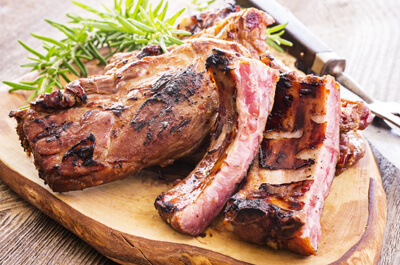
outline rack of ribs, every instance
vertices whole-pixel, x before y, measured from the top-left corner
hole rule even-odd
[[[287,249],[305,255],[315,254],[320,237],[321,230],[319,221],[322,210],[332,182],[335,175],[335,169],[339,153],[339,121],[340,107],[339,88],[332,77],[303,76],[291,72],[282,74],[277,85],[274,106],[267,122],[259,154],[237,193],[229,199],[225,212],[224,226],[244,240],[255,244],[268,245],[276,249]]]
[[[167,54],[142,58],[104,75],[78,79],[67,85],[64,90],[45,94],[31,104],[29,109],[11,112],[10,116],[16,118],[18,123],[17,130],[24,148],[33,155],[39,174],[54,191],[61,192],[81,189],[121,179],[152,165],[170,165],[174,160],[192,153],[209,136],[211,128],[217,115],[218,97],[216,88],[205,68],[205,63],[213,48],[219,48],[239,54],[244,57],[250,57],[249,51],[237,43],[211,39],[193,39],[180,46],[176,47]]]

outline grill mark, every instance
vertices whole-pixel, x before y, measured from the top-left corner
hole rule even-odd
[[[173,74],[168,73],[164,73],[155,83],[150,89],[152,95],[153,95],[161,91],[171,79],[172,77],[173,79]]]
[[[86,119],[94,112],[91,110],[89,110],[85,112],[83,116],[84,119]]]
[[[82,140],[70,148],[64,155],[61,161],[65,161],[68,157],[72,157],[74,158],[74,162],[79,159],[84,161],[83,162],[84,167],[85,166],[93,164],[93,159],[92,161],[95,144],[95,137],[91,132],[88,137]]]
[[[119,104],[115,104],[111,106],[105,108],[105,110],[110,111],[115,115],[115,116],[120,117],[120,116],[126,109],[123,105]]]
[[[44,129],[44,132],[42,133],[37,134],[32,140],[33,143],[35,143],[39,140],[43,138],[51,136],[56,136],[54,137],[59,138],[60,134],[62,131],[66,131],[73,123],[74,122],[68,122],[68,124],[65,120],[64,122],[60,124],[62,125],[56,126],[54,122],[52,123]]]
[[[144,146],[151,142],[152,138],[152,134],[149,130],[149,132],[147,132],[145,141],[143,142],[143,146]]]
[[[64,155],[62,159],[60,164],[57,164],[54,168],[60,176],[69,176],[73,172],[75,176],[82,176],[87,175],[93,172],[99,171],[104,169],[108,166],[93,159],[94,149],[96,144],[95,137],[91,132],[87,137],[71,147]],[[53,186],[52,188],[58,190],[63,190],[63,186],[57,187]],[[51,183],[48,185],[52,185]]]
[[[191,118],[187,119],[186,119],[180,122],[177,126],[173,126],[170,131],[170,134],[176,131],[178,132],[182,130],[182,128],[189,124],[191,122]]]

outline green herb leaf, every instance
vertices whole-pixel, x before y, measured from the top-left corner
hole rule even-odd
[[[32,85],[28,85],[24,84],[11,82],[7,81],[3,81],[3,83],[11,87],[13,87],[8,91],[10,92],[18,90],[34,90],[38,89],[36,87]]]
[[[289,41],[282,38],[281,37],[284,33],[286,31],[282,30],[287,26],[288,22],[284,24],[278,25],[271,27],[267,28],[267,39],[266,41],[269,46],[279,51],[280,52],[284,52],[284,50],[280,45],[290,46],[294,45]]]

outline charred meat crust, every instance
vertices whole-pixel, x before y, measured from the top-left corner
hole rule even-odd
[[[73,146],[66,152],[62,158],[62,162],[66,161],[67,160],[72,159],[71,165],[72,164],[74,166],[81,162],[82,166],[91,166],[97,163],[97,162],[92,159],[95,146],[95,138],[94,136],[91,132],[88,137],[82,140],[78,143]]]
[[[64,109],[73,107],[76,104],[86,104],[87,100],[87,96],[85,92],[85,87],[96,85],[88,79],[88,81],[84,83],[81,81],[75,81],[71,83],[65,88],[65,92],[63,94],[61,90],[57,90],[49,94],[44,94],[39,97],[39,99],[31,103],[31,108],[37,110],[37,111],[50,112],[54,110]]]
[[[27,113],[27,112],[26,108],[25,110],[14,111],[10,111],[9,116],[11,118],[15,118],[17,121],[17,125],[16,130],[19,137],[19,139],[24,150],[29,156],[31,152],[31,149],[30,144],[25,134],[23,127],[23,120],[24,120]]]
[[[150,45],[145,47],[138,53],[137,57],[139,60],[144,58],[147,57],[152,56],[156,56],[160,55],[164,53],[160,45]]]
[[[137,131],[141,130],[144,127],[155,121],[166,114],[167,112],[171,112],[171,108],[183,101],[189,101],[191,96],[193,96],[201,86],[202,82],[205,77],[205,73],[198,73],[194,71],[192,66],[184,70],[177,73],[172,76],[163,75],[150,90],[155,94],[147,99],[142,105],[131,121],[131,126]],[[187,119],[182,123],[180,123],[179,128],[185,125],[191,120]],[[154,111],[148,111],[151,109],[159,109],[160,113],[154,113]],[[149,112],[155,114],[155,116],[148,117]],[[171,130],[173,131],[177,129]]]
[[[288,241],[293,238],[300,228],[304,226],[304,221],[295,215],[293,211],[288,210],[278,207],[272,203],[269,203],[262,198],[255,198],[251,200],[243,199],[237,199],[233,198],[229,200],[228,205],[225,211],[225,220],[235,224],[236,229],[235,230],[238,236],[248,242],[264,246],[265,242],[276,244],[273,248],[282,249],[288,249]]]
[[[304,208],[303,197],[309,190],[314,180],[305,180],[286,184],[274,184],[262,183],[259,188],[249,193],[245,199],[241,199],[236,195],[229,199],[225,211],[226,221],[238,224],[244,223],[244,225],[251,220],[255,221],[261,218],[270,218],[274,220],[271,224],[272,227],[267,231],[260,230],[256,233],[261,235],[265,239],[259,242],[265,242],[266,238],[280,238],[280,236],[276,236],[270,232],[288,228],[284,224],[289,222],[288,218],[295,218],[293,210],[298,211]],[[296,229],[290,230],[286,230],[284,238],[289,238],[293,237],[297,230],[303,225],[303,221],[297,217],[293,223],[297,223]],[[258,216],[258,218],[249,218],[248,214]],[[265,216],[269,214],[274,216],[272,217]],[[251,240],[252,236],[248,236],[249,240]],[[257,243],[257,240],[253,241]]]

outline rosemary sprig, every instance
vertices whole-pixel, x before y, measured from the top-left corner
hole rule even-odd
[[[18,42],[34,56],[29,58],[31,62],[20,66],[29,68],[33,71],[37,70],[40,74],[34,81],[17,83],[6,81],[2,82],[11,87],[10,92],[18,90],[29,90],[33,91],[27,102],[42,94],[51,92],[54,87],[62,89],[61,78],[70,83],[67,72],[71,73],[79,77],[85,77],[89,74],[84,64],[85,60],[97,59],[99,63],[105,65],[107,58],[120,51],[130,51],[141,48],[150,44],[159,44],[165,53],[168,46],[174,44],[183,44],[182,40],[178,39],[175,35],[190,35],[189,32],[175,29],[174,25],[179,16],[183,13],[184,8],[169,18],[165,18],[169,3],[163,0],[153,9],[147,0],[139,0],[135,3],[131,0],[114,0],[114,7],[110,9],[104,6],[104,10],[99,10],[85,4],[73,1],[73,3],[83,9],[96,15],[96,19],[82,17],[75,14],[66,14],[71,20],[71,26],[64,25],[50,20],[46,20],[50,25],[56,28],[65,35],[65,39],[59,41],[48,37],[32,34],[32,36],[43,41],[44,53],[39,52],[21,41]],[[109,53],[105,58],[97,51],[103,47],[109,47]]]
[[[283,24],[267,28],[267,44],[271,47],[281,52],[285,52],[284,51],[280,45],[291,46],[293,45],[293,43],[289,41],[282,38],[280,37],[285,33],[284,29],[287,25],[289,23],[284,23],[286,24]]]

